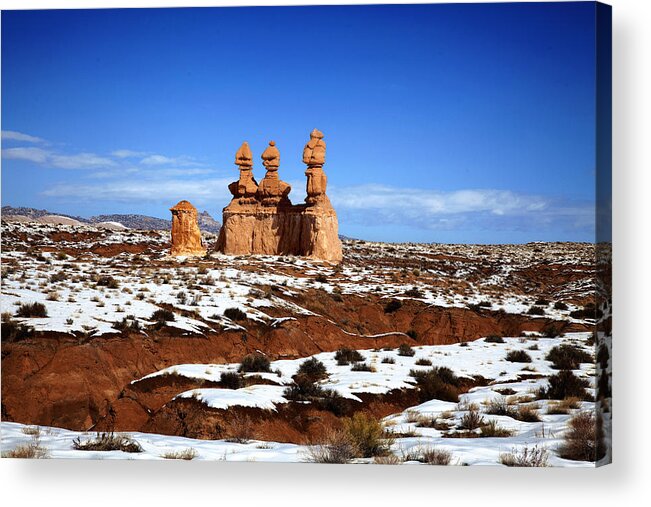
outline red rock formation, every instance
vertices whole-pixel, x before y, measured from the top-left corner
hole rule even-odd
[[[242,165],[240,180],[228,186],[235,197],[223,212],[223,224],[216,249],[224,253],[234,255],[259,254],[282,255],[290,254],[337,262],[341,261],[342,256],[341,243],[338,236],[338,223],[336,214],[326,194],[327,179],[322,167],[325,162],[325,144],[322,133],[315,129],[303,152],[303,160],[307,165],[307,197],[304,204],[292,205],[288,196],[292,187],[279,179],[280,153],[272,140],[261,156],[267,173],[258,188],[254,198],[243,199],[240,190],[242,179]],[[249,152],[246,164],[252,159]]]
[[[248,143],[244,142],[236,154],[235,164],[239,166],[240,174],[239,180],[230,184],[229,189],[239,204],[255,204],[256,200],[255,197],[258,190],[258,185],[252,174],[252,154]]]
[[[291,186],[279,179],[278,171],[280,160],[280,155],[279,151],[276,147],[274,141],[270,141],[268,146],[261,156],[263,160],[263,164],[267,170],[265,177],[261,182],[258,191],[260,203],[264,206],[291,205],[288,196],[291,190]]]
[[[169,210],[172,212],[172,229],[171,233],[172,239],[171,255],[176,256],[202,256],[207,253],[203,245],[197,219],[197,210],[192,204],[185,200],[182,200]]]

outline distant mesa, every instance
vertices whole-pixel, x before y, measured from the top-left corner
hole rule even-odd
[[[304,204],[293,205],[288,197],[292,187],[280,179],[278,172],[280,165],[280,151],[273,140],[261,155],[266,172],[265,176],[258,185],[252,174],[252,152],[245,141],[236,153],[235,161],[240,173],[239,180],[228,185],[234,199],[223,209],[223,222],[216,249],[226,254],[236,255],[257,254],[280,255],[295,255],[336,262],[342,260],[342,249],[339,237],[337,216],[326,194],[327,179],[323,169],[325,161],[326,146],[323,133],[314,128],[303,151],[303,162],[308,166],[305,174],[307,178],[306,188],[307,194]]]
[[[182,200],[169,210],[172,212],[171,251],[171,255],[176,256],[203,256],[207,253],[202,240],[198,222],[198,216],[196,208],[187,200]]]

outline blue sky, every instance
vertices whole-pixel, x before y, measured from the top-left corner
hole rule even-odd
[[[185,198],[219,218],[230,197],[226,185],[238,177],[233,154],[246,139],[254,152],[257,181],[265,175],[259,157],[269,140],[275,140],[281,154],[280,178],[292,183],[292,202],[301,202],[306,196],[301,151],[313,127],[324,131],[327,148],[328,192],[338,213],[341,234],[372,240],[483,243],[514,243],[530,241],[593,241],[595,226],[595,24],[594,3],[454,4],[449,5],[2,11],[2,204],[43,208],[83,216],[108,213],[141,213],[168,218],[168,207]]]

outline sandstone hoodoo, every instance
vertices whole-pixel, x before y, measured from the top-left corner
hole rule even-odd
[[[186,200],[182,200],[169,210],[172,212],[171,251],[171,256],[202,256],[206,254],[206,250],[203,244],[199,227],[196,208]]]
[[[341,243],[338,236],[338,223],[337,216],[326,194],[327,179],[323,170],[326,146],[321,132],[314,128],[303,152],[303,161],[307,166],[307,196],[304,204],[293,205],[288,197],[292,187],[280,179],[278,172],[280,165],[280,152],[273,140],[262,154],[263,165],[268,172],[258,186],[252,174],[252,153],[246,141],[237,152],[235,164],[239,166],[240,178],[228,186],[234,197],[223,211],[223,224],[216,249],[224,253],[234,255],[259,254],[282,255],[297,255],[335,262],[341,261],[342,255]]]

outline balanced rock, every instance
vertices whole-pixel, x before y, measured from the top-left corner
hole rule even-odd
[[[291,191],[291,186],[279,179],[278,172],[280,161],[280,155],[279,151],[276,147],[274,141],[270,141],[268,146],[261,156],[265,168],[267,172],[259,187],[258,192],[260,199],[260,203],[264,206],[275,206],[281,204],[285,206],[291,205],[288,196]]]
[[[186,200],[182,200],[169,210],[172,212],[172,228],[171,235],[172,239],[171,256],[202,256],[206,254],[206,250],[203,244],[197,218],[197,210],[191,203]]]
[[[263,164],[267,171],[253,198],[251,193],[245,198],[240,190],[243,179],[240,155],[236,155],[236,162],[240,167],[240,180],[229,185],[234,198],[223,211],[223,223],[217,246],[218,251],[232,255],[262,254],[277,255],[297,255],[335,262],[341,261],[342,256],[341,243],[338,236],[338,223],[336,214],[326,194],[327,179],[322,167],[325,162],[325,144],[322,133],[315,129],[303,151],[303,160],[307,165],[307,196],[304,204],[292,205],[288,197],[292,187],[279,179],[280,152],[272,140],[262,155]],[[248,165],[251,158],[248,152],[245,161]]]
[[[253,161],[252,160],[252,153],[247,142],[244,142],[236,153],[235,164],[239,166],[240,175],[239,180],[230,184],[229,189],[237,203],[242,204],[256,204],[256,199],[255,197],[258,190],[258,185],[252,174]]]

